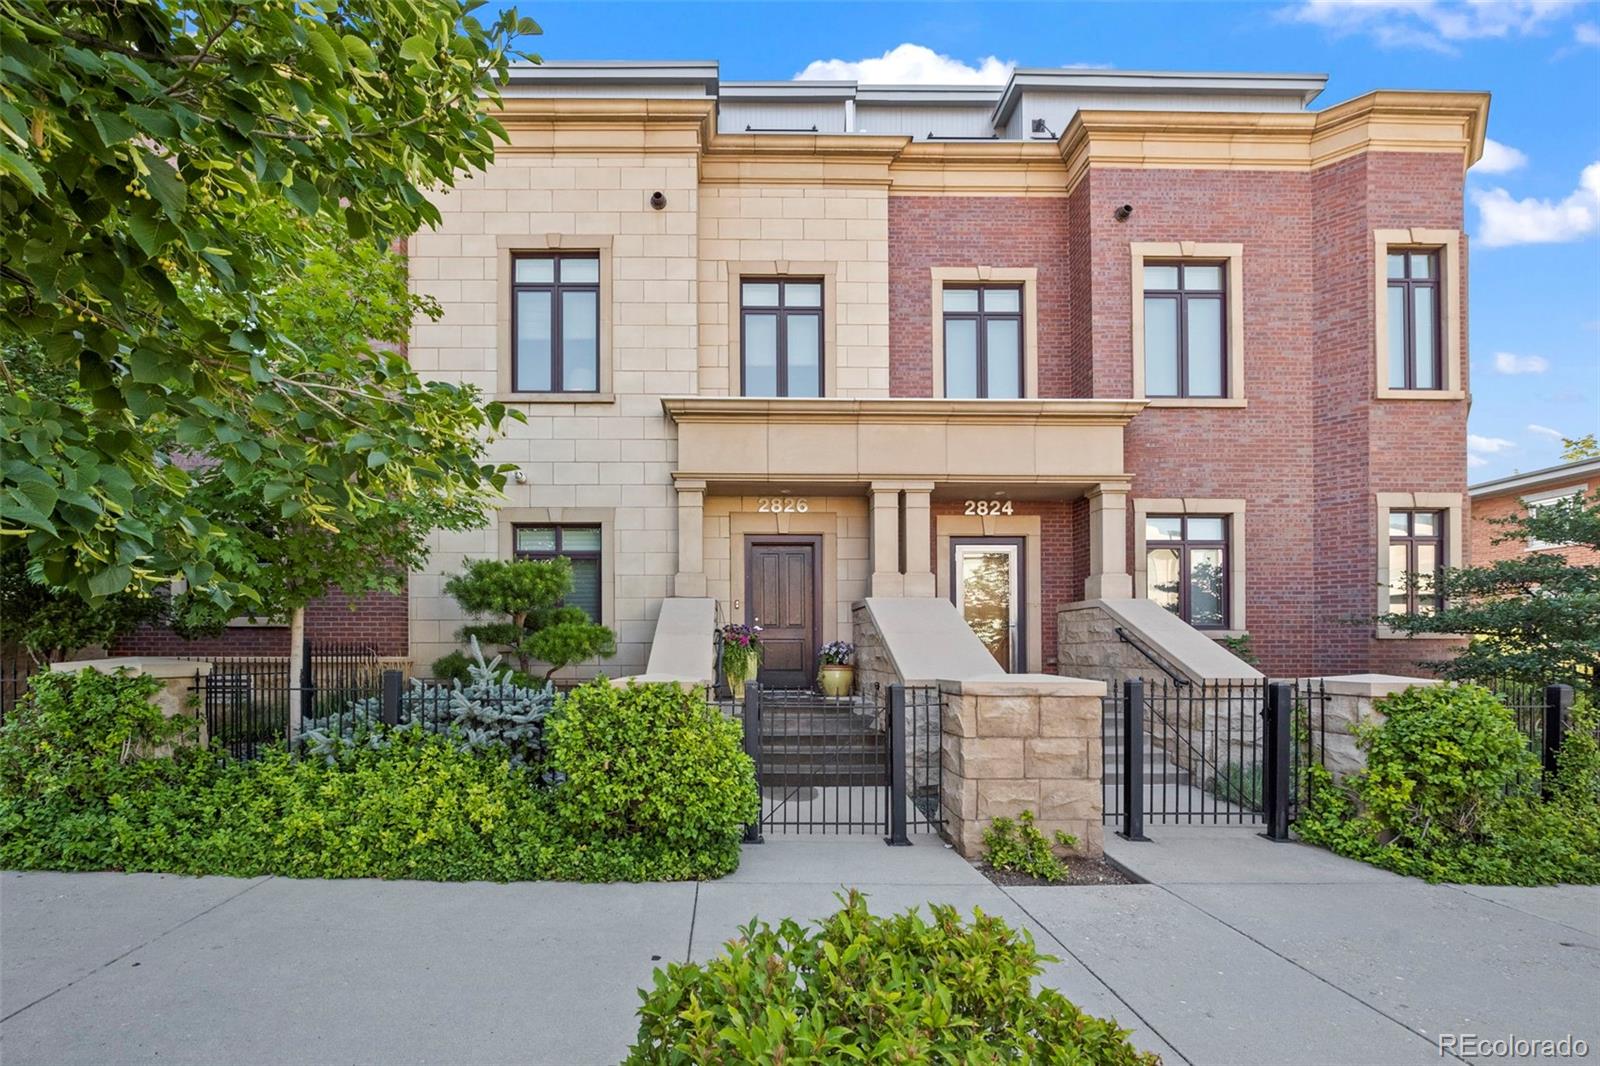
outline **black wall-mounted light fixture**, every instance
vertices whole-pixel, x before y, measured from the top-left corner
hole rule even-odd
[[[1126,222],[1133,212],[1133,205],[1125,204],[1116,208],[1114,212],[1114,217],[1117,222]]]
[[[1031,130],[1034,135],[1045,135],[1053,138],[1058,137],[1047,125],[1044,119],[1040,118],[1034,118],[1032,122]]]
[[[650,206],[657,211],[664,209],[667,203],[666,195],[660,191],[656,191],[651,196],[649,200]]]

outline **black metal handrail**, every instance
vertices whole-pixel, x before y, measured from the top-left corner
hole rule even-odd
[[[1189,679],[1175,672],[1138,638],[1129,633],[1122,626],[1117,626],[1114,630],[1121,641],[1131,646],[1165,674],[1180,688],[1190,684]]]

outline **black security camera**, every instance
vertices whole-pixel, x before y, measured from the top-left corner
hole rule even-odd
[[[667,200],[663,192],[657,191],[651,195],[649,202],[651,207],[657,210],[661,210],[666,206]]]
[[[1124,204],[1115,209],[1114,214],[1114,218],[1119,222],[1125,222],[1131,215],[1133,211],[1132,205]]]

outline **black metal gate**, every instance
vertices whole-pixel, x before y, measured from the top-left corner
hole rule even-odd
[[[750,685],[742,707],[746,749],[756,764],[762,799],[761,821],[746,834],[751,842],[766,833],[882,834],[890,843],[908,843],[908,832],[936,832],[942,823],[939,742],[939,696],[938,688],[892,685],[857,696],[829,697],[807,690],[783,690]]]
[[[1127,836],[1141,837],[1143,824],[1265,825],[1269,835],[1285,837],[1302,792],[1302,767],[1321,760],[1326,695],[1318,678],[1289,683],[1258,680],[1219,681],[1199,684],[1168,679],[1142,679],[1111,685],[1103,703],[1104,820]]]
[[[302,694],[302,720],[339,713],[356,700],[378,696],[381,664],[375,648],[368,646],[305,641],[301,677],[291,679],[288,656],[224,657],[209,659],[211,670],[197,685],[203,701],[208,737],[219,742],[234,758],[255,758],[265,746],[288,740],[291,692]]]

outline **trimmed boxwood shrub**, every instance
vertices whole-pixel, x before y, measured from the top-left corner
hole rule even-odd
[[[1540,762],[1516,724],[1514,714],[1485,689],[1471,684],[1412,688],[1378,702],[1386,720],[1360,729],[1356,740],[1366,756],[1366,769],[1336,787],[1323,767],[1308,767],[1309,797],[1295,828],[1303,839],[1384,868],[1434,881],[1523,885],[1600,882],[1600,753],[1595,742],[1596,714],[1587,699],[1576,703],[1554,780],[1542,782]]]
[[[170,757],[151,757],[183,727],[149,704],[153,681],[89,673],[41,678],[0,729],[0,865],[10,869],[131,870],[250,876],[415,878],[437,880],[669,880],[721,875],[738,865],[737,829],[756,804],[752,766],[719,714],[672,686],[641,686],[617,693],[599,681],[558,713],[566,731],[551,738],[552,761],[570,769],[571,777],[550,785],[543,767],[518,765],[504,745],[473,745],[414,726],[326,744],[314,758],[293,758],[280,748],[253,762],[233,762],[214,752],[180,745]],[[638,759],[621,737],[601,745],[594,733],[659,712],[671,726],[665,741],[675,748],[670,759],[647,753]],[[638,797],[655,791],[679,806],[680,825],[666,826],[664,813]],[[607,764],[618,768],[616,788],[601,782]],[[657,738],[646,729],[627,734],[639,740]]]
[[[788,919],[775,928],[754,920],[709,964],[672,964],[655,972],[654,988],[642,993],[641,1024],[627,1062],[686,1064],[793,1064],[849,1061],[1073,1064],[1077,1066],[1156,1066],[1158,1057],[1135,1049],[1115,1023],[1086,1014],[1052,988],[1033,989],[1032,982],[1054,958],[1039,954],[1030,935],[979,911],[965,924],[952,906],[932,906],[930,922],[914,910],[886,918],[870,914],[864,895],[852,889],[840,910],[809,930]]]

